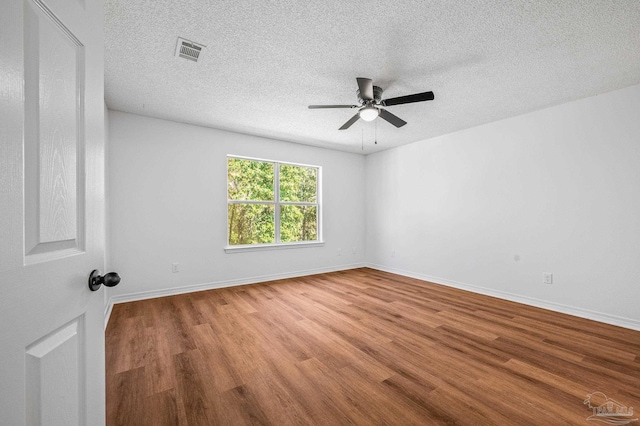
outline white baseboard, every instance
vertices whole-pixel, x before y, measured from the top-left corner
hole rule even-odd
[[[398,269],[376,264],[367,264],[366,267],[438,284],[498,298],[540,308],[600,322],[630,329],[640,331],[640,321],[608,314],[560,304],[501,291],[432,276]]]
[[[251,284],[266,282],[282,279],[299,277],[324,273],[360,268],[367,266],[364,262],[355,264],[341,265],[332,267],[298,271],[269,275],[206,283],[176,287],[166,289],[138,292],[126,294],[111,296],[105,308],[105,329],[106,329],[114,304],[162,297],[207,290]]]

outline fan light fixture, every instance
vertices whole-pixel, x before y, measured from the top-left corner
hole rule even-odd
[[[379,110],[376,108],[372,106],[365,106],[365,107],[359,110],[359,117],[365,121],[373,121],[379,114]]]
[[[358,108],[357,113],[338,129],[345,130],[349,128],[360,119],[369,122],[375,120],[378,116],[397,128],[400,128],[408,123],[391,113],[386,108],[391,106],[426,101],[434,100],[434,95],[431,91],[396,97],[392,98],[382,99],[383,90],[378,86],[374,86],[372,79],[356,77],[358,85],[357,96],[358,104],[347,105],[309,105],[308,109],[327,109],[340,108],[353,109]]]

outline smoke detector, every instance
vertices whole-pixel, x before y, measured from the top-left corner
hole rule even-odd
[[[178,37],[177,42],[175,55],[182,58],[197,62],[202,52],[202,49],[206,46]]]

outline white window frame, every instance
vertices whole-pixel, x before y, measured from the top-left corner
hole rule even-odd
[[[322,167],[317,165],[304,164],[277,160],[273,160],[229,154],[226,156],[227,182],[225,190],[227,200],[226,207],[226,240],[224,249],[226,253],[235,253],[251,251],[319,247],[324,245],[322,229]],[[271,163],[274,165],[274,201],[235,200],[230,200],[228,196],[228,162],[230,158]],[[274,205],[274,222],[275,242],[262,244],[229,245],[229,220],[228,213],[230,204],[251,204]],[[280,242],[280,205],[316,206],[317,230],[317,240],[312,241],[284,242]],[[316,203],[304,202],[286,202],[280,201],[280,187],[279,182],[281,165],[288,165],[312,168],[317,169],[316,184]]]

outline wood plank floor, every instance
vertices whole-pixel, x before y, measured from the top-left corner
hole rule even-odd
[[[640,332],[633,331],[365,268],[115,305],[106,331],[107,425],[338,425],[489,424],[538,425],[594,424],[586,420],[593,412],[583,403],[590,393],[598,391],[622,404],[640,411]]]

